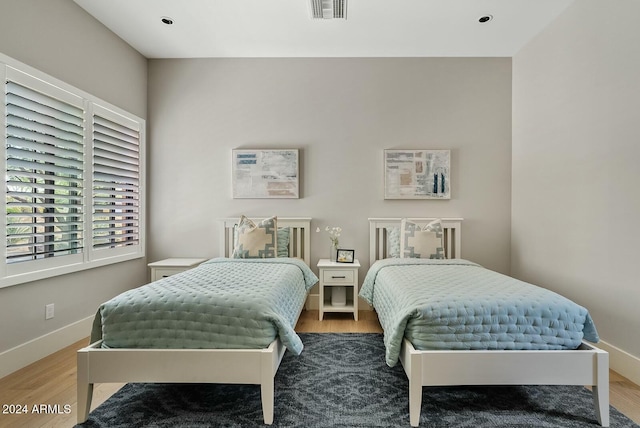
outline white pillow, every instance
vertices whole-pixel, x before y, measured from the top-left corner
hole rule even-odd
[[[429,223],[422,228],[417,224],[402,218],[400,230],[401,235],[400,246],[400,258],[418,258],[441,259],[445,258],[443,239],[443,228],[440,218]]]

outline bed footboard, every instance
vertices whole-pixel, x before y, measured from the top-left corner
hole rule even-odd
[[[608,353],[584,342],[578,350],[554,351],[417,351],[406,338],[403,342],[400,359],[409,381],[409,409],[411,426],[419,426],[423,386],[488,385],[575,385],[592,386],[595,414],[601,426],[609,427],[609,374]]]
[[[77,381],[78,423],[87,421],[91,406],[94,383],[132,382],[145,383],[205,383],[260,384],[264,423],[269,425],[273,423],[274,415],[274,378],[286,349],[280,340],[276,339],[267,348],[255,350],[249,349],[102,349],[98,341],[77,352],[77,364],[78,368]],[[176,366],[175,361],[182,362]]]

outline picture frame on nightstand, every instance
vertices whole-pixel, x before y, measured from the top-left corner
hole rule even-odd
[[[355,250],[345,249],[338,249],[337,252],[336,262],[341,263],[354,263],[355,257]]]

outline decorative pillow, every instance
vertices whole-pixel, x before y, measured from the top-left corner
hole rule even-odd
[[[290,230],[287,226],[286,228],[278,228],[277,233],[277,257],[289,257],[289,248],[290,234]]]
[[[386,227],[387,247],[387,258],[400,258],[400,227]]]
[[[421,229],[419,225],[404,219],[403,218],[400,229],[401,237],[401,245],[400,258],[419,258],[444,259],[443,230],[441,220],[437,219],[426,225]]]
[[[285,227],[277,229],[277,247],[278,257],[289,257],[290,229]],[[236,248],[238,244],[238,224],[235,224],[233,228],[233,248]],[[398,251],[399,253],[399,246]]]
[[[237,236],[237,240],[232,257],[235,258],[276,258],[278,253],[277,224],[277,217],[267,218],[256,224],[252,221],[243,215],[240,220],[236,229]]]

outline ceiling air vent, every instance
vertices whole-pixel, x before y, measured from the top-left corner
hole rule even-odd
[[[311,6],[312,19],[346,19],[346,4],[347,0],[310,0]]]

